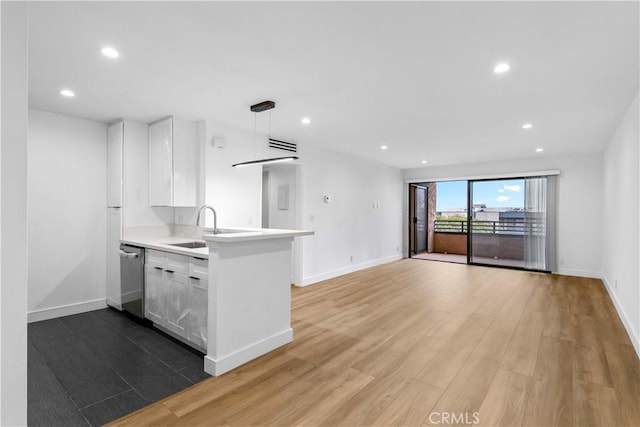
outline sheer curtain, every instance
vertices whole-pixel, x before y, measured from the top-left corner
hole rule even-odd
[[[556,208],[557,204],[556,197],[556,176],[551,176],[543,177],[525,178],[524,205],[525,228],[524,245],[524,257],[525,269],[545,271],[553,271],[557,270],[556,259]]]
[[[546,270],[548,271],[557,272],[557,212],[558,208],[557,195],[557,181],[558,177],[556,175],[546,176],[547,184],[547,195],[546,218],[546,262]]]

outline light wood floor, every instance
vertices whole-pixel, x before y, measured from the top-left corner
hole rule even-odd
[[[418,254],[412,255],[412,258],[424,260],[450,262],[462,264],[467,264],[467,255],[437,253],[435,252],[429,253],[425,252]],[[501,259],[480,257],[474,256],[471,261],[475,264],[484,264],[490,266],[502,266],[520,268],[524,268],[524,260],[508,259]]]
[[[191,426],[303,425],[307,426],[368,425],[401,425],[405,426],[470,424],[479,419],[479,425],[532,426],[640,425],[640,362],[601,282],[597,280],[426,261],[402,260],[307,287],[292,289],[294,342],[218,378],[212,378],[112,423],[116,426],[170,425]]]

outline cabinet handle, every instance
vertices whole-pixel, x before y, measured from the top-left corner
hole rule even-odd
[[[173,273],[175,272],[171,270],[164,270],[168,273],[174,274]]]
[[[190,278],[194,280],[198,280],[199,282],[200,278],[192,276],[189,276]]]
[[[163,269],[160,267],[154,266],[154,269],[161,270]]]
[[[136,253],[127,252],[122,250],[119,250],[119,253],[120,257],[125,258],[138,258],[138,254]]]

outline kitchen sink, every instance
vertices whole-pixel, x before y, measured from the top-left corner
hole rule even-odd
[[[167,245],[174,246],[191,249],[202,248],[203,248],[207,246],[205,242],[197,241],[189,241],[191,242],[177,243],[171,243]]]

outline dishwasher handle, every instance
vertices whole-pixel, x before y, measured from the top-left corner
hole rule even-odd
[[[137,253],[127,252],[126,252],[121,249],[120,248],[119,253],[120,257],[129,259],[138,258],[139,255]]]

